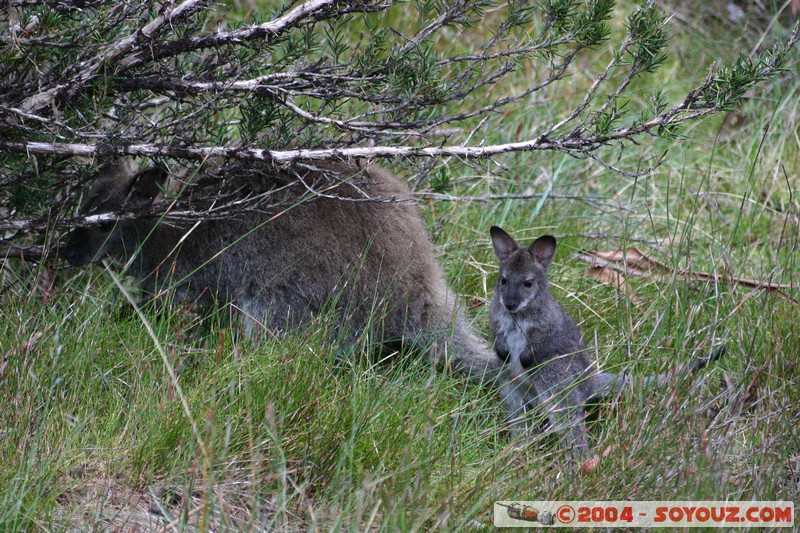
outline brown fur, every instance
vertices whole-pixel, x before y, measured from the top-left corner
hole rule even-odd
[[[73,265],[82,266],[106,257],[129,265],[128,273],[139,279],[149,295],[169,287],[180,301],[232,303],[243,311],[249,330],[263,323],[270,329],[288,330],[331,306],[337,315],[342,340],[351,346],[369,336],[372,341],[398,342],[408,348],[426,348],[426,357],[434,362],[444,358],[450,366],[478,381],[496,385],[510,414],[520,412],[527,398],[515,390],[509,375],[484,341],[473,333],[457,305],[455,294],[447,285],[424,226],[406,186],[384,169],[361,162],[313,162],[288,169],[264,171],[275,183],[290,184],[275,194],[282,208],[260,212],[249,212],[238,218],[204,221],[195,228],[167,224],[152,216],[117,223],[114,227],[93,227],[74,230],[69,237],[63,254]],[[137,172],[121,161],[103,169],[81,210],[85,215],[150,205],[157,196],[159,180],[163,185],[168,175],[153,169]],[[307,199],[308,189],[296,177],[342,199],[320,197]]]

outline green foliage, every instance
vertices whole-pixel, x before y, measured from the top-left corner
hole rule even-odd
[[[611,19],[612,14],[615,2],[608,0],[594,0],[587,5],[585,11],[577,12],[572,18],[572,31],[576,35],[575,39],[578,44],[588,47],[595,47],[608,39],[610,35],[610,30],[606,24],[607,20]]]
[[[703,99],[706,104],[715,106],[725,110],[731,110],[746,92],[765,79],[767,73],[774,71],[775,67],[784,63],[786,53],[785,49],[779,46],[774,46],[770,49],[758,54],[754,60],[745,54],[740,55],[732,64],[726,65],[715,72],[702,94]],[[778,71],[785,71],[784,67],[778,67]]]
[[[430,178],[430,185],[433,192],[440,193],[447,193],[453,186],[451,171],[445,166],[439,166]]]
[[[664,26],[666,18],[665,14],[655,6],[652,2],[648,2],[645,6],[633,12],[629,17],[626,25],[632,44],[626,50],[634,69],[638,73],[643,72],[650,73],[655,71],[666,59],[666,55],[663,51],[670,41]]]
[[[575,61],[593,61],[608,54],[602,47],[612,36],[615,1],[546,0],[535,4],[517,0],[499,5],[487,0],[461,2],[417,1],[410,3],[346,2],[298,13],[299,6],[271,4],[240,18],[197,4],[172,17],[175,6],[95,0],[81,8],[70,2],[63,5],[41,0],[1,8],[0,14],[6,23],[0,38],[9,52],[0,61],[0,137],[13,167],[32,155],[40,159],[38,167],[52,201],[70,196],[78,171],[54,164],[48,149],[30,142],[71,143],[57,148],[64,155],[144,152],[165,159],[201,159],[206,156],[186,149],[217,149],[217,153],[246,158],[247,149],[291,150],[295,148],[344,149],[363,145],[422,148],[444,128],[453,147],[468,143],[475,119],[523,110],[526,98],[543,94],[549,86],[564,86],[579,70]],[[634,117],[650,111],[635,98],[619,98],[629,89],[627,81],[615,87],[614,79],[628,80],[655,73],[664,62],[669,41],[664,10],[650,2],[629,10],[621,47],[582,104],[573,109],[559,108],[551,123],[560,127],[546,135],[547,147],[580,157],[611,140],[627,145],[649,132],[676,138],[683,123],[734,105],[750,88],[781,71],[788,47],[778,47],[752,60],[745,58],[713,74],[709,83],[689,92],[686,99],[662,106],[658,116],[631,129],[621,110]],[[532,76],[522,89],[500,96],[495,88],[522,70]],[[30,180],[15,180],[7,197],[36,197],[39,193]],[[35,212],[42,216],[46,202],[34,201]],[[605,103],[598,94],[611,95]]]
[[[611,17],[615,2],[611,0],[594,0],[588,3],[569,0],[547,0],[539,3],[546,26],[554,31],[556,40],[572,41],[576,44],[585,47],[595,47],[608,39],[610,31],[606,23]]]
[[[620,104],[619,98],[613,98],[609,106],[598,114],[595,119],[596,131],[598,135],[606,135],[611,132],[614,128],[618,127],[618,123],[626,114],[625,109],[629,101],[625,100]]]

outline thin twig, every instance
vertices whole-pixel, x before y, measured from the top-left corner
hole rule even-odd
[[[91,61],[75,76],[70,80],[29,97],[20,106],[22,111],[31,113],[49,105],[62,93],[75,90],[82,86],[96,75],[101,66],[121,56],[146,39],[151,39],[165,25],[183,16],[194,9],[201,0],[186,0],[178,6],[159,15],[145,26],[123,40],[111,44],[104,53],[97,56]]]
[[[596,198],[578,195],[546,193],[518,193],[488,194],[480,196],[456,196],[438,193],[423,192],[415,195],[427,199],[432,199],[440,201],[475,202],[485,203],[490,202],[512,200],[521,200],[539,198],[549,198],[580,201],[591,205],[611,208],[615,210],[619,210],[636,213],[635,209],[619,204],[613,204],[602,201]]]

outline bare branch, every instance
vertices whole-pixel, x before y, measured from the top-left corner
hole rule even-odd
[[[702,87],[696,90],[697,96],[689,99],[648,122],[612,131],[605,135],[569,136],[550,140],[544,134],[534,139],[518,142],[484,146],[442,146],[438,147],[388,146],[319,149],[273,150],[245,147],[199,147],[151,144],[139,144],[121,145],[103,144],[91,145],[85,144],[0,141],[0,149],[13,152],[93,156],[122,156],[171,157],[189,159],[206,159],[210,157],[227,157],[287,163],[296,161],[343,158],[400,157],[432,157],[453,156],[466,159],[483,159],[507,153],[527,151],[558,150],[579,154],[592,151],[612,141],[623,141],[643,133],[649,133],[656,129],[671,126],[716,112],[717,108],[710,104],[697,103]]]
[[[163,216],[168,224],[232,216],[251,210],[274,210],[277,199],[266,190],[290,183],[305,195],[337,197],[327,184],[306,183],[292,170],[316,160],[347,158],[455,158],[475,166],[477,160],[491,160],[501,170],[503,153],[557,151],[628,177],[642,176],[660,163],[657,155],[630,165],[608,154],[656,137],[678,139],[680,125],[732,107],[754,85],[781,70],[798,36],[798,25],[785,44],[751,58],[746,56],[712,71],[703,83],[671,103],[658,92],[649,99],[623,99],[637,78],[657,67],[666,41],[664,16],[652,0],[628,18],[626,33],[594,75],[571,85],[580,90],[574,106],[557,94],[583,56],[587,65],[606,55],[607,47],[592,55],[610,36],[611,1],[502,2],[487,10],[490,1],[421,2],[414,22],[383,16],[381,12],[400,4],[389,0],[296,0],[267,20],[245,21],[241,28],[227,29],[208,0],[165,0],[161,3],[54,0],[14,0],[15,10],[0,8],[10,22],[0,30],[0,41],[12,51],[0,64],[0,203],[0,230],[47,231],[141,216]],[[86,158],[99,161],[120,156],[140,156],[168,168],[187,168],[187,162],[217,158],[238,171],[209,172],[202,183],[157,213],[94,213],[92,217],[67,219],[62,202],[74,202],[87,184]],[[533,126],[507,139],[485,135],[489,126],[508,117]],[[444,201],[497,201],[542,197],[538,193],[498,194],[482,196],[427,196]],[[548,193],[548,198],[582,201],[603,209],[630,209],[611,200]],[[547,106],[536,106],[532,96],[552,91]],[[272,169],[287,181],[270,182]],[[457,46],[446,46],[453,37],[462,40]],[[363,32],[353,31],[353,22],[363,25]]]
[[[432,199],[440,201],[475,202],[479,202],[484,203],[511,200],[516,200],[548,198],[579,201],[597,207],[609,208],[613,210],[624,211],[636,213],[636,209],[620,204],[612,204],[593,197],[567,194],[547,193],[513,193],[491,194],[479,196],[454,196],[446,194],[423,192],[416,195],[426,199]]]
[[[211,33],[162,44],[132,55],[120,62],[120,69],[125,70],[138,66],[145,62],[157,60],[200,49],[216,47],[227,44],[240,44],[250,40],[265,38],[269,39],[282,34],[312,16],[332,7],[346,9],[349,2],[342,2],[338,0],[309,0],[276,19],[262,24],[235,30]],[[371,8],[375,10],[385,9],[386,5],[376,4]],[[361,7],[366,11],[366,6]]]
[[[15,258],[20,258],[29,261],[43,261],[47,256],[45,247],[37,245],[8,245],[6,246],[0,246],[0,260]]]
[[[72,79],[27,98],[20,107],[23,112],[34,112],[49,105],[61,95],[67,92],[74,92],[95,76],[102,65],[119,57],[147,39],[151,39],[164,25],[174,21],[195,9],[200,0],[184,0],[184,2],[170,10],[165,10],[153,20],[140,29],[121,41],[112,43],[106,52],[96,57],[85,65],[79,73]],[[169,0],[168,4],[173,4],[175,0]]]

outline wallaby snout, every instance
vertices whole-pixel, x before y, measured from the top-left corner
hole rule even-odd
[[[87,255],[80,250],[80,242],[86,240],[80,236],[79,230],[73,230],[65,244],[65,245],[61,252],[64,257],[72,266],[79,267],[87,266],[91,261],[91,257],[86,261]]]
[[[63,256],[72,266],[79,267],[84,267],[93,262],[100,262],[102,251],[93,245],[101,240],[105,241],[109,235],[113,224],[104,223],[98,226],[89,228],[75,228],[69,235],[61,252]]]
[[[516,312],[519,308],[522,301],[518,289],[513,288],[506,291],[501,294],[502,301],[508,311],[512,313]]]

